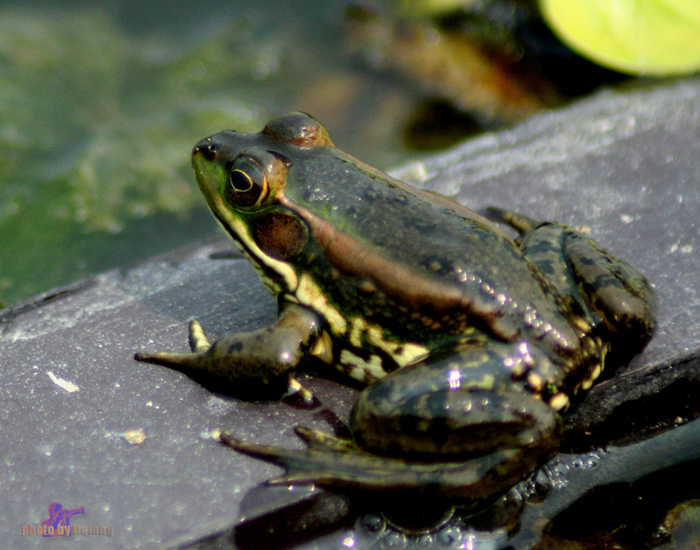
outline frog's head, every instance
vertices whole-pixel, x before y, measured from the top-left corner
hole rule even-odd
[[[312,117],[303,113],[291,113],[271,120],[260,133],[248,134],[227,130],[206,138],[194,147],[192,161],[197,181],[215,218],[257,268],[264,282],[276,293],[296,287],[296,276],[293,263],[305,248],[309,238],[309,231],[305,222],[297,215],[292,202],[286,199],[285,190],[293,164],[301,157],[316,150],[333,147],[326,129]]]

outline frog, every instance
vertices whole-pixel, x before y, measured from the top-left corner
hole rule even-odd
[[[273,325],[252,331],[225,335],[211,344],[197,320],[190,325],[191,352],[140,352],[136,359],[177,369],[222,391],[254,400],[285,391],[305,391],[294,376],[307,358],[334,367],[361,387],[349,419],[350,438],[300,427],[296,430],[307,448],[289,449],[243,441],[224,431],[220,439],[235,451],[277,464],[286,471],[270,484],[313,484],[335,491],[366,495],[385,506],[481,510],[554,457],[562,442],[563,415],[573,400],[592,387],[612,352],[632,358],[653,335],[657,295],[648,280],[627,262],[612,255],[584,233],[562,223],[536,220],[513,211],[494,208],[479,213],[450,198],[402,182],[337,149],[325,128],[309,114],[294,112],[271,119],[259,134],[226,130],[197,142],[191,155],[195,178],[215,219],[247,258],[278,303],[279,313]]]

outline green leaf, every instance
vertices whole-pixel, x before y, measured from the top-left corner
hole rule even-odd
[[[559,38],[575,51],[601,65],[626,73],[658,76],[690,73],[700,70],[700,0],[538,0],[544,18]]]

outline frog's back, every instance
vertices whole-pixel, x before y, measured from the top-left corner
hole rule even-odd
[[[290,199],[306,211],[306,221],[321,248],[307,250],[305,268],[311,270],[329,294],[335,303],[344,304],[347,316],[358,315],[401,337],[428,340],[438,334],[442,337],[459,334],[475,327],[505,340],[515,340],[523,330],[531,330],[524,317],[535,312],[548,323],[565,331],[570,329],[551,297],[552,290],[509,237],[483,217],[449,199],[416,189],[364,166],[334,148],[311,152],[290,179],[304,183],[287,187],[286,192]]]

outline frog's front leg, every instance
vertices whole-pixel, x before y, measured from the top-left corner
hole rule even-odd
[[[281,395],[286,389],[295,387],[292,377],[295,367],[314,344],[320,331],[318,318],[310,310],[294,304],[284,304],[278,319],[272,326],[251,332],[228,334],[210,345],[198,322],[192,322],[190,333],[191,353],[176,353],[164,352],[135,354],[137,360],[163,365],[182,372],[220,391],[251,399]]]
[[[439,503],[478,508],[503,493],[553,455],[558,448],[561,435],[561,418],[553,409],[515,380],[512,373],[526,362],[548,361],[537,349],[519,343],[505,344],[482,339],[452,346],[422,362],[396,371],[363,391],[352,413],[351,424],[354,443],[342,442],[307,430],[301,434],[310,446],[305,450],[290,450],[243,442],[226,435],[223,440],[235,450],[282,465],[288,472],[271,483],[314,483],[334,489],[360,489],[394,506],[404,504],[416,507],[420,502],[432,508]],[[528,358],[521,356],[527,347]]]

